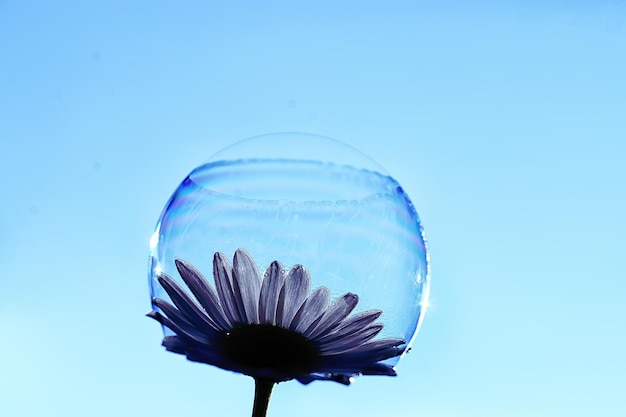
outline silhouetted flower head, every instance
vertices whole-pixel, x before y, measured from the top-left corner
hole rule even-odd
[[[148,314],[176,334],[164,337],[163,346],[169,351],[185,355],[191,361],[205,363],[258,378],[279,382],[294,379],[306,384],[314,380],[332,380],[348,385],[356,375],[396,375],[394,369],[381,361],[403,354],[405,341],[398,338],[384,338],[373,340],[384,326],[376,321],[383,312],[379,310],[370,310],[350,315],[359,301],[355,293],[347,293],[330,303],[330,289],[321,286],[311,292],[309,271],[301,265],[296,265],[286,273],[281,263],[277,261],[270,263],[262,278],[252,257],[242,248],[235,252],[232,265],[222,253],[215,253],[213,262],[214,288],[194,266],[183,260],[174,261],[179,273],[191,294],[165,273],[158,274],[158,280],[174,304],[156,297],[152,301],[156,309]]]

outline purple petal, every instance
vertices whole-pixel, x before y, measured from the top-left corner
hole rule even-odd
[[[256,264],[250,255],[244,249],[238,249],[235,253],[233,263],[233,289],[240,308],[245,317],[247,323],[259,323],[259,318],[258,309],[260,292],[261,280]]]
[[[201,328],[190,322],[176,309],[170,304],[163,300],[159,299],[153,299],[153,304],[159,308],[167,316],[163,318],[168,320],[168,324],[164,321],[160,323],[176,333],[180,330],[184,333],[182,336],[189,335],[197,342],[199,341],[204,344],[212,344],[214,340],[220,336],[221,332],[211,327],[205,326]],[[177,331],[174,327],[178,329]]]
[[[359,353],[350,353],[350,351],[343,352],[337,355],[333,355],[338,357],[337,361],[340,363],[346,362],[363,364],[368,363],[373,363],[382,361],[399,356],[404,353],[404,349],[398,348],[387,348],[374,351]],[[331,354],[329,358],[334,357]]]
[[[365,328],[379,317],[383,312],[379,310],[369,310],[354,315],[345,320],[331,333],[317,339],[316,342],[320,345],[326,344],[345,337],[361,330]]]
[[[328,307],[330,299],[330,292],[328,288],[324,287],[319,287],[311,293],[295,315],[290,327],[291,330],[301,333],[303,332],[316,320],[321,317]]]
[[[215,366],[227,370],[241,373],[242,369],[236,364],[226,359],[222,353],[209,346],[195,345],[187,345],[182,353],[185,354],[189,361],[203,363]],[[179,348],[175,343],[173,348]],[[176,350],[170,349],[166,346],[170,350],[178,353]]]
[[[236,366],[229,361],[225,359],[224,355],[214,349],[202,347],[188,347],[185,352],[188,360],[195,362],[205,363],[216,366],[227,370],[238,371]]]
[[[187,345],[177,336],[168,336],[163,339],[162,345],[169,351],[180,354],[184,354]]]
[[[180,354],[186,355],[187,359],[191,361],[213,365],[223,369],[242,373],[246,371],[246,369],[233,362],[228,360],[220,351],[212,346],[204,344],[187,343],[184,340],[177,336],[169,336],[164,338],[162,344],[168,351]]]
[[[207,335],[199,331],[194,327],[185,325],[183,322],[179,323],[175,323],[157,312],[152,311],[147,314],[147,316],[154,319],[171,330],[187,343],[208,344],[209,342]]]
[[[269,379],[278,382],[286,381],[294,378],[294,376],[278,372],[271,368],[250,368],[243,366],[239,362],[229,360],[221,351],[210,346],[202,345],[191,345],[186,347],[184,352],[188,360],[198,362],[209,364],[228,370],[260,378]]]
[[[354,348],[361,345],[375,337],[383,328],[383,324],[374,324],[358,331],[357,332],[335,340],[331,342],[320,345],[320,349],[322,352],[330,354],[343,352]]]
[[[284,284],[279,296],[277,307],[276,320],[277,325],[288,329],[294,316],[305,300],[310,290],[310,276],[308,270],[301,265],[295,265],[286,276]]]
[[[396,347],[406,343],[404,339],[400,338],[385,338],[381,339],[366,343],[352,350],[352,352],[358,353],[372,351],[381,349],[385,349],[391,347]]]
[[[175,263],[180,275],[202,307],[210,317],[217,325],[222,330],[226,330],[231,327],[220,305],[216,292],[200,271],[197,270],[191,263],[176,259]]]
[[[376,375],[395,376],[397,375],[392,366],[381,363],[367,363],[365,364],[354,364],[354,367],[350,364],[340,364],[336,366],[330,366],[323,368],[328,372],[334,375],[339,374],[349,374]]]
[[[182,323],[192,327],[194,326],[181,312],[165,300],[158,298],[154,298],[152,301],[153,306],[159,308],[165,315],[167,317],[175,322]]]
[[[327,334],[333,331],[338,324],[345,318],[348,316],[358,303],[358,296],[353,293],[347,293],[337,300],[328,308],[319,322],[315,326],[315,322],[302,334],[311,340],[314,340]]]
[[[186,317],[188,321],[199,327],[208,326],[216,330],[219,328],[207,314],[199,308],[196,304],[178,284],[170,277],[166,274],[160,274],[158,280],[159,282],[181,313]]]
[[[215,253],[213,263],[213,271],[216,288],[220,301],[222,307],[226,316],[231,323],[245,323],[245,318],[240,314],[233,291],[232,266],[223,253]]]
[[[360,371],[364,375],[376,375],[393,376],[397,376],[397,374],[392,366],[381,363],[374,363],[370,365],[365,367]]]
[[[337,354],[333,354],[323,355],[323,362],[329,364],[339,364],[348,362],[357,363],[371,363],[384,360],[401,355],[405,349],[396,346],[406,343],[403,339],[385,338],[366,343],[344,352]]]
[[[344,385],[350,385],[354,377],[358,376],[358,373],[351,373],[337,374],[325,373],[323,374],[309,374],[300,376],[296,378],[302,384],[306,385],[316,380],[321,380],[332,381],[340,383]]]
[[[315,378],[307,374],[299,376],[296,378],[301,384],[306,385],[307,385],[316,380],[322,379],[320,378]]]
[[[283,265],[277,261],[273,261],[265,272],[260,292],[259,305],[259,321],[263,324],[276,324],[276,309],[280,291],[284,283],[285,277]]]

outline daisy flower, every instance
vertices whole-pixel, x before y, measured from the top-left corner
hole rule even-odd
[[[154,310],[147,314],[172,331],[175,335],[165,337],[162,344],[169,351],[184,355],[191,361],[204,363],[254,377],[256,389],[253,417],[265,415],[272,387],[276,383],[295,379],[304,384],[317,380],[329,380],[348,385],[357,375],[396,375],[393,367],[381,361],[403,354],[405,341],[398,338],[381,338],[373,340],[384,326],[376,321],[383,312],[379,310],[369,310],[351,315],[358,302],[358,295],[348,292],[330,303],[330,290],[325,287],[310,289],[310,274],[303,265],[295,265],[286,273],[281,262],[273,261],[261,277],[255,261],[244,249],[237,249],[232,265],[223,253],[215,253],[213,261],[214,288],[203,275],[190,263],[179,259],[175,261],[176,268],[191,294],[164,272],[158,275],[158,280],[172,302],[157,298],[152,299]]]

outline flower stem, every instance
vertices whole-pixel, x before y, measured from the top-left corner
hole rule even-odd
[[[268,407],[271,393],[275,382],[272,380],[260,378],[255,378],[255,394],[253,408],[252,417],[266,417]]]

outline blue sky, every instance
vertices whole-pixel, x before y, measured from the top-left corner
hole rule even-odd
[[[270,407],[270,416],[302,416],[326,415],[463,417],[480,416],[624,416],[623,389],[626,383],[626,314],[623,308],[626,181],[626,5],[623,1],[483,2],[295,2],[154,2],[6,1],[0,1],[0,324],[3,340],[0,350],[0,409],[12,416],[90,416],[250,415],[253,381],[163,352],[159,327],[143,316],[149,309],[147,278],[148,241],[164,203],[189,171],[226,145],[253,135],[279,131],[302,131],[334,137],[369,154],[401,183],[421,215],[432,251],[432,305],[412,351],[398,366],[398,378],[362,378],[349,388],[327,383],[278,385]]]

